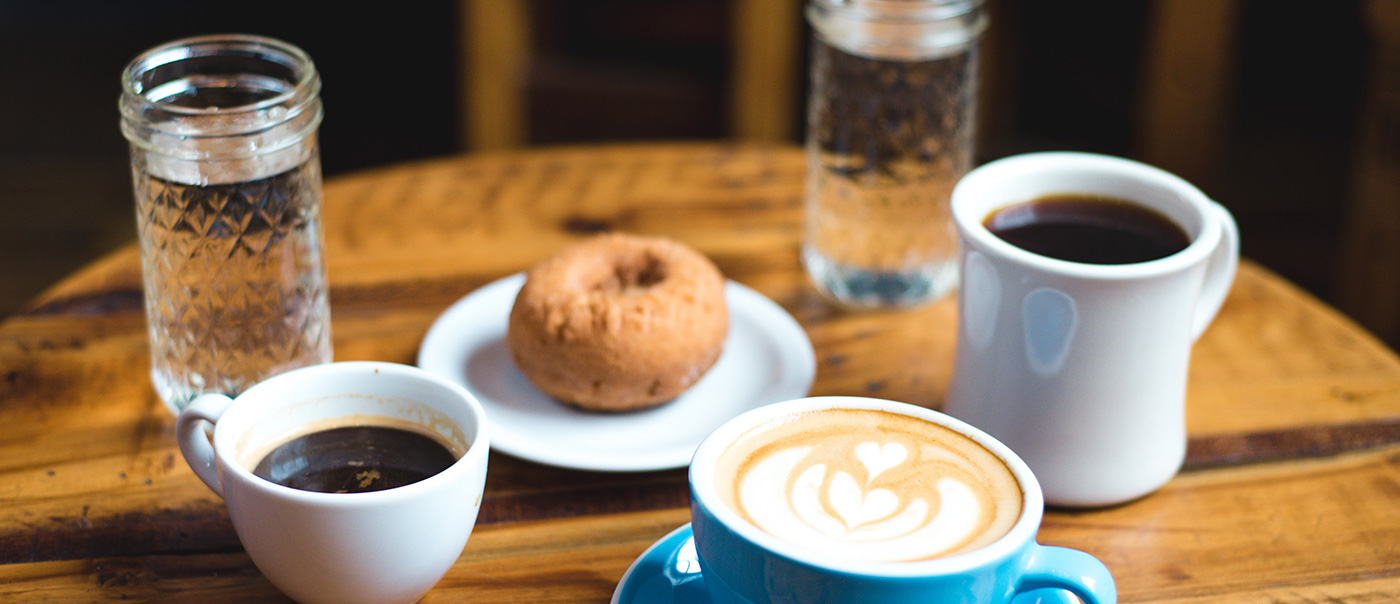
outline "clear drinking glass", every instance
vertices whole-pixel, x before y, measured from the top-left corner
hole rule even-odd
[[[264,378],[289,369],[331,361],[330,320],[320,223],[321,175],[316,134],[322,118],[319,76],[310,57],[303,50],[278,40],[246,35],[217,35],[178,40],[147,51],[126,66],[120,103],[122,133],[129,140],[154,387],[168,408],[177,413],[196,395],[212,391],[234,396]]]
[[[814,31],[806,142],[808,173],[803,261],[811,279],[824,294],[848,306],[864,308],[907,307],[938,299],[956,288],[958,241],[948,205],[953,186],[972,166],[975,138],[979,41],[988,21],[982,0],[809,0],[806,13]]]

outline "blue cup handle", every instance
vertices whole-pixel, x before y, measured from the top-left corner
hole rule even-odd
[[[1070,602],[1063,592],[1059,592],[1061,599],[1055,599],[1048,590],[1066,590],[1087,604],[1117,604],[1115,581],[1102,562],[1087,553],[1067,548],[1033,544],[1027,567],[1018,582],[1016,589],[1018,595],[1034,592],[1041,602]]]

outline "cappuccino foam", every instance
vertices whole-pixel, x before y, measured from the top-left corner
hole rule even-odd
[[[1022,489],[1003,461],[967,436],[933,422],[891,412],[860,409],[826,409],[783,416],[747,431],[728,447],[716,461],[716,487],[722,500],[748,522],[777,538],[809,550],[840,557],[871,561],[918,561],[956,555],[984,547],[1007,533],[1021,515]]]

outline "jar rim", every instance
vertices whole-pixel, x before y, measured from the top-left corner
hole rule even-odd
[[[125,67],[122,79],[123,113],[128,115],[141,110],[137,107],[158,108],[161,112],[178,116],[196,116],[261,111],[280,105],[299,105],[319,94],[319,76],[310,55],[295,45],[269,37],[247,34],[213,34],[179,39],[156,46],[140,54]],[[149,86],[142,76],[160,67],[187,60],[209,57],[231,51],[284,67],[296,78],[286,80],[289,88],[269,97],[245,104],[222,107],[194,107],[162,102],[149,96],[151,90],[157,90],[161,86]]]
[[[916,22],[935,21],[957,18],[971,12],[981,9],[988,0],[811,0],[812,7],[830,11],[839,11],[851,18],[866,20],[893,22]]]
[[[984,0],[810,0],[806,10],[806,17],[816,38],[848,53],[869,58],[908,61],[933,60],[961,52],[978,40],[989,22]]]
[[[183,183],[219,183],[245,180],[249,174],[269,175],[299,165],[317,153],[315,135],[323,117],[319,76],[308,53],[285,41],[249,34],[218,34],[178,39],[147,50],[131,61],[123,72],[123,89],[118,102],[121,132],[130,144],[134,158],[160,177]]]

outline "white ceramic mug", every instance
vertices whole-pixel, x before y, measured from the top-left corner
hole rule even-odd
[[[1085,153],[1055,152],[1015,156],[982,165],[962,179],[952,192],[952,212],[960,235],[962,276],[955,367],[944,411],[984,430],[1016,451],[1038,476],[1048,504],[1092,507],[1122,502],[1150,493],[1175,475],[1185,457],[1185,393],[1190,348],[1219,311],[1233,281],[1238,258],[1238,229],[1227,211],[1184,180],[1159,169],[1126,159]],[[1066,192],[1120,198],[1161,213],[1184,230],[1191,242],[1185,249],[1161,259],[1132,264],[1106,265],[1071,262],[1035,254],[1002,240],[984,225],[985,218],[1001,207]]]
[[[197,475],[224,500],[239,538],[256,566],[281,591],[301,603],[411,603],[422,597],[454,564],[467,542],[482,502],[489,447],[485,411],[466,389],[414,367],[378,362],[346,362],[311,366],[271,377],[233,399],[215,393],[198,397],[179,416],[176,429],[180,450]],[[267,444],[302,427],[352,416],[406,420],[438,434],[466,453],[445,470],[415,483],[380,491],[357,493],[326,493],[298,490],[257,477],[252,472]],[[212,444],[205,431],[213,424]]]

